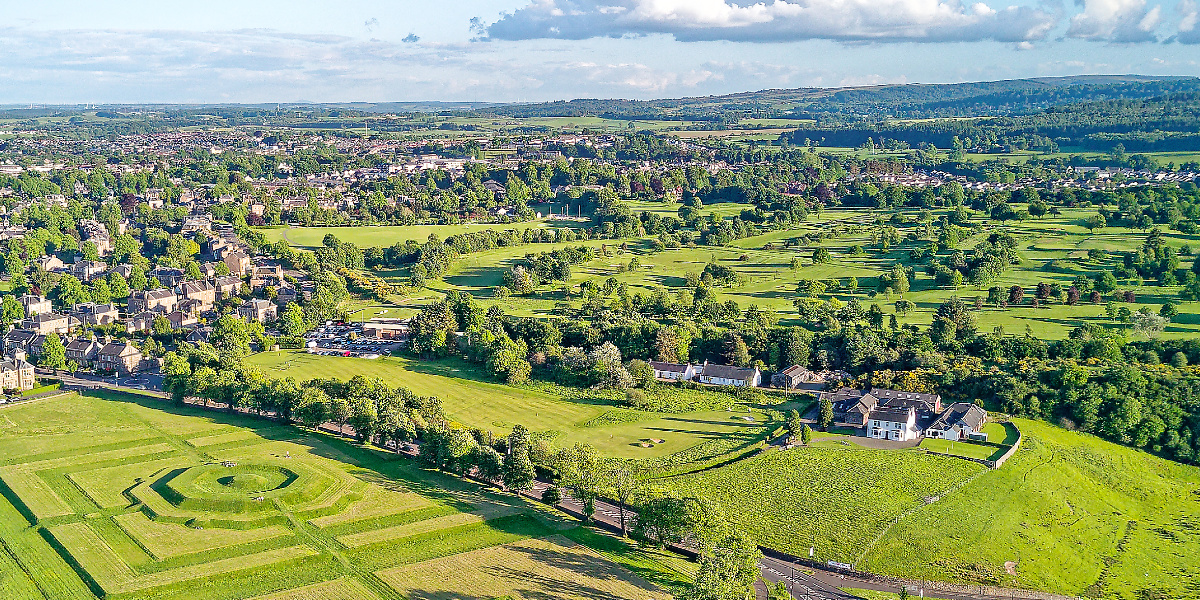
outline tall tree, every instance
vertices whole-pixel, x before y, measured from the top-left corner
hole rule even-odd
[[[832,425],[834,418],[834,414],[831,400],[827,397],[823,397],[820,404],[820,408],[818,424],[823,431],[828,431]]]
[[[761,556],[757,546],[747,538],[739,534],[733,534],[725,537],[703,554],[698,572],[692,587],[679,596],[683,600],[752,600],[755,596],[754,585],[760,574],[758,562]]]
[[[65,355],[65,348],[60,337],[57,333],[51,332],[46,337],[43,343],[40,359],[41,366],[57,370],[65,367],[66,360]]]
[[[586,444],[578,443],[571,448],[560,451],[556,462],[561,474],[563,484],[570,488],[573,497],[582,504],[585,524],[592,521],[595,511],[595,503],[605,479],[606,473],[602,468],[601,460],[595,448]]]

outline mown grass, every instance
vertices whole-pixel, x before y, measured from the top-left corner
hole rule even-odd
[[[927,579],[965,579],[1052,590],[1064,593],[1127,600],[1195,597],[1195,575],[1200,565],[1200,468],[1174,463],[1085,434],[1073,433],[1036,421],[1017,420],[1023,435],[1022,447],[1000,470],[988,471],[966,487],[918,511],[896,525],[866,556],[861,567],[881,572]],[[1016,575],[1007,574],[1004,563],[1012,562]]]
[[[648,294],[660,286],[673,292],[685,287],[685,273],[699,273],[710,260],[734,269],[746,279],[740,286],[715,288],[718,301],[736,300],[742,308],[752,305],[779,313],[784,324],[799,323],[793,302],[800,279],[857,279],[860,291],[828,293],[843,300],[855,295],[866,306],[876,302],[890,315],[899,297],[872,296],[879,275],[897,263],[915,266],[916,276],[904,298],[917,304],[914,312],[898,317],[899,322],[928,325],[939,304],[954,296],[970,301],[976,296],[987,297],[987,287],[1020,285],[1030,291],[1041,281],[1069,286],[1074,277],[1112,269],[1120,260],[1119,253],[1138,249],[1147,235],[1142,230],[1114,226],[1090,232],[1083,224],[1096,208],[1069,208],[1040,219],[1000,223],[989,221],[983,213],[975,213],[972,222],[983,227],[957,245],[966,251],[996,231],[1016,236],[1022,262],[980,290],[968,284],[957,289],[937,285],[921,264],[912,264],[909,251],[927,246],[930,240],[902,241],[885,251],[872,246],[871,237],[877,218],[886,221],[897,214],[913,219],[919,212],[913,209],[838,208],[826,210],[802,224],[738,240],[724,247],[704,246],[653,251],[649,238],[620,241],[631,247],[574,267],[566,285],[577,291],[579,284],[589,280],[599,283],[611,276],[629,287],[630,293]],[[564,298],[559,282],[541,289],[535,295],[493,300],[493,291],[502,281],[503,273],[526,254],[548,251],[565,244],[537,244],[469,254],[456,261],[444,278],[385,308],[394,314],[407,316],[450,290],[467,291],[487,306],[499,302],[509,315],[545,317],[557,314],[557,305],[564,301],[578,307],[583,299],[577,294]],[[1029,305],[1030,292],[1024,304],[1003,309],[989,305],[976,313],[977,326],[986,332],[999,327],[1012,334],[1027,331],[1044,339],[1060,339],[1082,323],[1118,329],[1122,327],[1103,316],[1103,305],[1044,302],[1036,310]],[[1166,301],[1179,303],[1180,314],[1160,335],[1167,338],[1200,335],[1200,302],[1179,302],[1179,286],[1166,287],[1122,281],[1119,288],[1133,290],[1139,299],[1133,310],[1146,306],[1156,311]],[[730,219],[748,206],[739,204],[720,203],[704,207],[700,212]],[[631,208],[667,215],[677,213],[677,203],[635,202]],[[1165,230],[1166,241],[1177,249],[1184,243],[1200,247],[1200,236]],[[810,257],[818,245],[832,253],[832,263],[814,264]],[[837,236],[784,247],[785,242],[837,230]],[[1087,249],[1103,249],[1110,255],[1101,261],[1086,261]],[[609,239],[570,243],[613,248],[620,245]],[[921,231],[920,226],[899,225],[901,236]],[[630,271],[622,269],[636,256],[644,269]],[[1182,268],[1189,268],[1192,257],[1182,257]],[[939,209],[931,211],[935,219],[948,211]],[[791,268],[792,258],[801,260],[799,269]],[[860,255],[850,251],[855,245],[865,249]]]
[[[518,423],[538,432],[553,432],[556,444],[565,446],[580,442],[590,443],[607,456],[631,459],[652,459],[671,455],[717,439],[736,439],[756,435],[774,425],[774,411],[757,408],[735,414],[725,410],[703,410],[678,414],[647,414],[641,419],[604,419],[615,410],[614,394],[601,392],[587,393],[548,386],[513,387],[491,381],[474,366],[459,360],[431,361],[394,357],[373,360],[312,355],[302,351],[282,351],[254,354],[248,361],[263,370],[268,377],[336,377],[344,380],[356,375],[381,378],[393,385],[402,386],[420,395],[430,395],[439,398],[449,418],[464,425],[489,429],[502,434]],[[697,406],[734,403],[725,393],[678,389],[662,386],[646,392],[650,395],[677,395],[673,402]],[[641,444],[652,439],[663,440],[646,447]],[[743,420],[740,416],[754,417],[754,422]]]
[[[299,600],[392,599],[400,596],[373,575],[374,571],[553,534],[566,525],[523,500],[417,467],[411,462],[330,437],[236,415],[169,406],[157,399],[131,397],[124,401],[72,395],[50,401],[5,407],[0,439],[18,453],[7,457],[6,482],[21,474],[14,490],[6,485],[0,509],[0,597],[91,600],[98,596],[120,600],[238,600],[265,595]],[[173,506],[150,489],[170,474],[191,473],[177,482],[180,504],[207,497],[211,504],[184,509]],[[240,515],[221,499],[278,493],[261,514]],[[56,438],[69,436],[88,441],[73,457],[38,441],[39,430]],[[462,598],[463,581],[448,581],[445,588],[429,592]],[[351,549],[337,542],[334,536],[365,536],[366,545]],[[57,498],[65,514],[48,515],[46,506],[31,511],[47,498]],[[18,437],[32,440],[22,456]],[[221,460],[234,460],[238,467],[219,466]],[[73,418],[75,414],[93,414],[93,420]],[[161,519],[156,511],[178,511]],[[622,569],[604,559],[606,569]],[[549,585],[574,585],[574,579]]]
[[[157,560],[164,560],[195,553],[293,535],[291,531],[282,526],[271,526],[248,530],[212,529],[198,529],[176,524],[155,522],[139,512],[116,515],[114,519],[124,531]]]

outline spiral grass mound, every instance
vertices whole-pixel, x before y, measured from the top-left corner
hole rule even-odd
[[[293,512],[307,519],[338,512],[362,496],[363,483],[344,472],[322,466],[318,463],[298,461],[258,462],[246,464],[226,462],[163,470],[132,489],[129,493],[144,506],[144,510],[152,519],[198,526],[243,529],[287,522],[285,512]]]

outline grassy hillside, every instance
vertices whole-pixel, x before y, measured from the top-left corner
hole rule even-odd
[[[1021,449],[1002,469],[986,473],[967,486],[903,520],[866,554],[862,568],[899,575],[935,579],[949,576],[1050,590],[1093,597],[1129,599],[1200,597],[1194,578],[1200,567],[1200,471],[1089,436],[1070,432],[1039,422],[1017,420],[1025,438]],[[1013,562],[1014,576],[1005,572],[1005,562]]]
[[[954,458],[931,456],[915,450],[874,450],[862,448],[838,438],[816,440],[812,447],[771,452],[715,470],[655,481],[676,493],[707,498],[721,506],[733,522],[757,538],[760,544],[806,557],[809,547],[814,547],[817,559],[854,562],[858,554],[898,516],[983,471],[983,466]]]

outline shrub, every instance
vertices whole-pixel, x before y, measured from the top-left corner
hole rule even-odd
[[[562,501],[561,490],[556,486],[552,486],[543,491],[541,499],[545,503],[549,505],[555,505]]]

